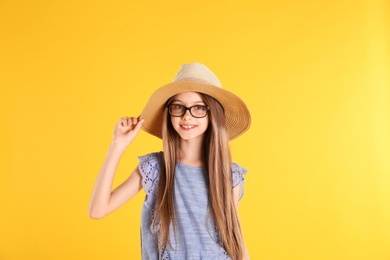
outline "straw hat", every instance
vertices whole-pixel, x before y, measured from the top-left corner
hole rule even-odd
[[[224,109],[227,130],[230,141],[239,136],[249,129],[251,122],[251,117],[248,109],[244,102],[236,95],[222,88],[221,84],[217,77],[204,65],[200,63],[183,64],[172,82],[156,90],[151,96],[143,110],[141,117],[145,119],[142,129],[147,132],[157,137],[162,138],[162,127],[164,106],[169,98],[177,94],[184,92],[197,92],[207,94],[220,102]]]

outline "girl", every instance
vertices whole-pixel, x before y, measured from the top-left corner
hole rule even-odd
[[[146,195],[142,211],[141,236],[142,246],[142,259],[250,259],[244,243],[237,211],[238,202],[243,194],[243,176],[248,171],[231,161],[228,142],[245,132],[250,126],[251,118],[245,103],[238,97],[232,93],[223,89],[217,77],[205,65],[198,63],[184,64],[172,82],[160,88],[151,96],[140,117],[121,118],[115,128],[112,143],[95,185],[90,203],[89,214],[91,218],[101,218],[113,211],[130,199],[143,187]],[[115,171],[122,155],[142,127],[147,132],[163,139],[163,152],[153,153],[139,157],[140,162],[126,181],[111,192]]]

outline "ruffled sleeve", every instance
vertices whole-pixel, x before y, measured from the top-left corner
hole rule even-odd
[[[142,185],[144,190],[146,194],[145,203],[144,201],[145,206],[150,208],[154,201],[155,196],[155,192],[159,178],[160,166],[160,153],[151,153],[146,155],[138,157],[140,162],[139,165],[139,169],[142,176]]]
[[[232,174],[233,184],[233,188],[237,187],[238,184],[239,186],[239,199],[240,201],[244,194],[244,183],[245,181],[244,176],[247,172],[247,170],[239,165],[235,163],[233,163],[232,166]]]

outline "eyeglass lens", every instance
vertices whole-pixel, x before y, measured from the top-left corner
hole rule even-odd
[[[188,109],[190,112],[190,113],[193,117],[200,118],[204,117],[207,115],[209,108],[206,106],[202,106],[198,105],[190,107],[187,108],[187,107],[177,104],[171,104],[169,107],[169,112],[171,116],[178,117],[183,116],[186,112]]]

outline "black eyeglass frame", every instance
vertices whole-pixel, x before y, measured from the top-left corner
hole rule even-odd
[[[170,104],[167,106],[169,114],[173,117],[180,117],[184,116],[187,111],[188,110],[192,117],[197,118],[203,118],[207,116],[210,109],[208,106],[200,105],[195,105],[190,107],[186,107],[182,105],[178,104]],[[196,107],[202,107],[206,108],[206,112],[204,116],[198,117],[200,116],[194,116],[191,111],[192,107],[193,108]],[[184,109],[184,113],[183,111],[182,115],[172,115],[171,108],[173,106],[177,105],[176,106],[178,105],[183,107]]]

